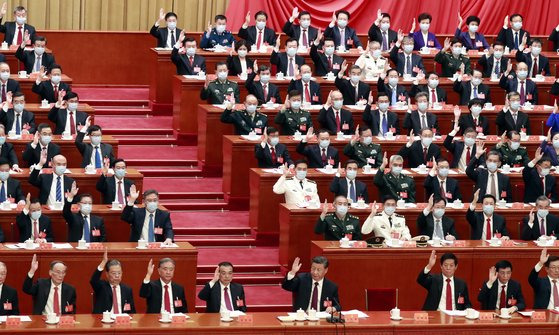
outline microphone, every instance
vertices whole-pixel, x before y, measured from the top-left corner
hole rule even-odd
[[[330,323],[345,323],[345,321],[342,317],[341,311],[337,311],[338,315],[336,317],[332,308],[331,310],[330,317],[325,319],[327,320],[326,321]],[[335,297],[334,296],[332,302],[339,306],[340,305],[338,301],[337,301]],[[326,299],[329,300],[329,298]],[[335,306],[330,306],[333,307]]]

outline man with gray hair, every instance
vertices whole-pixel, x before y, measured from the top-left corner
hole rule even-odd
[[[160,279],[151,281],[154,268],[153,260],[151,258],[147,268],[147,272],[142,284],[140,291],[140,297],[145,298],[147,303],[147,309],[146,313],[151,313],[156,314],[164,312],[173,313],[187,313],[187,302],[185,298],[184,287],[172,281],[175,269],[175,261],[170,258],[163,258],[159,260],[158,272]]]
[[[0,315],[19,315],[18,295],[15,289],[4,284],[7,276],[7,268],[4,262],[0,262]]]
[[[559,217],[549,213],[551,203],[550,199],[543,195],[541,195],[536,199],[535,204],[536,213],[534,213],[534,208],[532,208],[528,216],[522,219],[521,238],[524,240],[536,240],[541,236],[552,236],[559,237]]]
[[[4,41],[11,45],[21,45],[23,41],[26,32],[30,35],[31,39],[30,40],[32,43],[35,39],[36,35],[36,30],[33,26],[26,24],[27,16],[27,11],[25,7],[21,6],[14,7],[13,13],[14,21],[9,21],[0,26],[0,33],[4,33]],[[7,2],[4,2],[0,10],[0,21],[4,18],[7,12]]]
[[[398,155],[392,155],[390,158],[390,166],[388,162],[386,151],[383,157],[383,161],[376,174],[373,181],[379,190],[379,194],[386,196],[390,195],[392,197],[396,199],[411,203],[415,202],[416,189],[415,182],[413,178],[402,173],[404,160],[402,156]],[[385,168],[389,167],[389,172],[385,174]]]

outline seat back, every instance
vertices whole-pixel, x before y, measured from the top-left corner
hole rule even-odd
[[[396,306],[396,288],[372,288],[370,289],[365,289],[366,311],[388,311]]]

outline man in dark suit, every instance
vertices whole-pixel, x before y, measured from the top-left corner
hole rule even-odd
[[[49,278],[40,278],[33,284],[33,277],[39,266],[37,257],[34,253],[29,272],[26,274],[22,289],[24,293],[31,295],[33,298],[33,315],[44,315],[53,313],[58,315],[71,314],[76,314],[76,292],[74,287],[64,282],[64,278],[67,272],[67,266],[61,261],[55,260],[50,263]]]
[[[310,273],[297,274],[301,267],[299,256],[294,261],[291,269],[287,274],[282,283],[282,288],[293,293],[293,302],[292,311],[294,312],[300,309],[307,311],[313,309],[316,311],[324,311],[328,313],[334,313],[341,310],[338,294],[338,288],[336,284],[324,277],[328,271],[329,262],[324,256],[315,256],[312,260]],[[319,297],[319,289],[321,293]]]
[[[483,103],[487,102],[491,102],[490,94],[490,90],[489,86],[483,83],[483,74],[479,69],[474,69],[471,79],[465,82],[462,81],[459,75],[458,80],[454,81],[453,90],[460,95],[460,105],[467,105],[473,99],[479,99],[483,101]]]
[[[466,169],[466,173],[469,178],[473,180],[476,184],[475,188],[480,190],[480,196],[483,197],[487,194],[491,195],[498,200],[502,199],[512,203],[512,194],[509,176],[508,176],[496,170],[501,166],[502,159],[501,154],[495,151],[490,151],[486,156],[486,168],[478,167],[481,156],[484,155],[485,150],[482,143],[477,145],[475,153]]]
[[[54,64],[44,73],[44,75],[42,71],[40,76],[38,76],[32,87],[32,92],[38,94],[41,100],[46,100],[50,103],[56,103],[58,99],[59,92],[63,91],[67,92],[71,90],[70,85],[62,81],[62,71],[61,66],[57,64]],[[43,77],[48,74],[51,80],[43,80]]]
[[[370,96],[370,86],[361,80],[362,76],[362,71],[360,67],[356,65],[351,66],[348,79],[344,79],[343,76],[348,66],[346,62],[344,61],[341,68],[336,77],[335,82],[336,88],[343,94],[343,105],[355,105],[359,102],[365,103]]]
[[[477,133],[486,134],[484,135],[492,134],[490,131],[488,117],[481,115],[483,109],[484,103],[483,99],[475,98],[470,100],[467,103],[470,113],[461,114],[458,120],[458,125],[460,129],[465,130],[469,128],[473,130]]]
[[[176,71],[178,75],[197,75],[201,72],[206,73],[206,62],[204,57],[197,54],[197,41],[190,37],[186,38],[183,30],[180,34],[179,39],[174,45],[171,54],[171,59],[176,67]]]
[[[46,38],[43,36],[37,36],[34,40],[34,49],[26,52],[25,48],[30,40],[30,36],[26,33],[23,42],[19,46],[15,54],[16,58],[23,63],[25,71],[29,74],[30,73],[37,73],[41,72],[42,67],[48,71],[52,65],[56,64],[54,55],[51,53],[45,53],[46,45]]]
[[[416,141],[413,135],[409,136],[409,141],[399,150],[398,155],[402,156],[404,159],[408,159],[408,166],[411,168],[416,168],[420,165],[425,165],[428,167],[432,167],[433,161],[432,159],[438,160],[441,154],[440,147],[436,144],[432,143],[434,134],[430,128],[423,128],[419,134],[420,135],[420,139]]]
[[[512,271],[512,264],[506,260],[500,260],[489,271],[489,277],[487,281],[483,283],[477,298],[481,304],[483,310],[496,310],[499,315],[502,309],[508,309],[510,315],[517,311],[521,311],[525,309],[525,303],[520,283],[511,279]]]
[[[499,41],[495,41],[489,51],[488,55],[482,55],[478,61],[478,65],[482,67],[483,77],[488,78],[499,78],[502,73],[506,72],[507,66],[509,59],[508,57],[504,56],[504,49],[505,47],[503,43]]]
[[[102,173],[97,181],[96,188],[102,195],[103,203],[106,204],[110,204],[113,202],[117,202],[123,206],[126,204],[126,200],[129,194],[131,185],[134,185],[134,181],[125,177],[126,173],[126,162],[122,159],[116,159],[113,164],[113,171],[109,171],[109,162],[105,162]]]
[[[412,130],[414,134],[419,134],[424,129],[431,129],[435,134],[439,134],[439,127],[437,117],[434,113],[427,111],[429,106],[428,99],[428,94],[421,92],[414,96],[417,104],[417,110],[411,111],[413,110],[409,109],[408,110],[404,118],[403,127],[408,131]],[[411,108],[409,105],[408,108]]]
[[[419,215],[417,220],[417,224],[419,235],[427,235],[431,239],[439,238],[441,240],[445,240],[452,241],[458,239],[458,237],[453,219],[444,215],[447,202],[444,198],[437,196],[435,197],[431,194],[429,198],[428,205]]]
[[[311,14],[307,11],[303,11],[299,12],[298,7],[293,8],[291,17],[286,22],[283,27],[282,30],[286,35],[299,41],[299,45],[303,46],[306,48],[310,47],[311,41],[315,40],[318,34],[318,29],[311,26]],[[295,19],[298,19],[299,25],[294,24]]]
[[[552,165],[551,160],[548,156],[544,157],[540,147],[536,152],[533,160],[527,163],[522,171],[522,174],[525,187],[524,192],[524,203],[535,202],[538,197],[543,195],[550,199],[553,203],[558,201],[556,186],[556,177],[550,174],[550,169]]]
[[[473,199],[466,214],[466,218],[471,228],[471,240],[490,240],[494,237],[501,239],[508,240],[509,238],[509,234],[506,227],[506,220],[504,216],[493,213],[497,202],[495,197],[490,194],[483,195],[481,199],[482,208],[483,208],[481,212],[476,212],[475,209],[479,198],[480,190],[478,189],[474,194]]]
[[[25,203],[25,198],[22,191],[20,182],[16,179],[10,177],[10,162],[6,159],[0,156],[0,203],[7,201],[14,203],[23,204]]]
[[[279,88],[274,84],[270,82],[270,73],[271,75],[270,67],[266,65],[262,65],[258,68],[258,72],[254,71],[247,76],[247,80],[245,82],[245,86],[249,94],[253,95],[257,98],[259,106],[270,101],[273,103],[282,103],[282,101]],[[258,81],[253,81],[258,73],[259,79]],[[256,69],[257,63],[255,59],[254,63]]]
[[[303,105],[307,104],[318,105],[322,105],[321,94],[321,90],[320,85],[316,81],[312,80],[312,71],[310,65],[304,64],[306,65],[301,66],[300,71],[301,79],[292,79],[288,87],[288,92],[295,90],[299,91],[303,98]]]
[[[529,275],[528,280],[534,291],[534,302],[533,309],[544,309],[553,310],[559,306],[559,302],[556,298],[559,294],[559,290],[557,282],[559,281],[559,257],[554,255],[549,255],[545,247],[541,252],[539,261],[532,270]],[[548,276],[543,277],[539,277],[538,273],[544,266]]]
[[[120,261],[114,259],[108,260],[107,249],[105,249],[103,259],[93,273],[90,280],[90,284],[94,292],[93,314],[100,314],[108,310],[112,314],[130,313],[135,314],[136,312],[134,301],[133,292],[131,288],[122,282],[122,267]],[[106,270],[107,280],[101,280],[102,271]]]
[[[298,45],[298,41],[292,38],[291,38],[286,41],[285,48],[285,52],[279,52],[280,46],[280,39],[277,40],[275,47],[271,54],[270,63],[276,65],[277,71],[282,73],[289,77],[295,77],[297,74],[297,70],[305,63],[305,59],[301,56],[297,55]]]
[[[422,310],[428,311],[443,310],[451,311],[456,310],[464,310],[471,307],[467,285],[465,281],[454,276],[458,266],[458,259],[453,253],[446,253],[442,255],[440,261],[441,273],[436,275],[430,273],[431,269],[436,265],[436,252],[433,250],[429,259],[428,265],[420,272],[417,278],[417,282],[428,291]]]
[[[328,100],[324,106],[320,111],[318,117],[318,121],[321,128],[326,129],[332,134],[336,134],[341,132],[345,135],[350,135],[354,133],[354,123],[351,111],[343,108],[343,101],[344,97],[340,91],[337,90],[330,93]]]
[[[455,126],[453,130],[446,137],[444,141],[443,146],[451,153],[453,158],[449,168],[457,168],[462,171],[466,171],[467,166],[474,157],[476,150],[476,140],[477,132],[472,128],[465,128],[463,135],[463,140],[454,140],[454,138],[460,129],[462,127]],[[485,156],[480,156],[477,163],[474,168],[485,164]]]
[[[266,25],[268,17],[267,13],[263,11],[258,11],[254,16],[255,22],[255,26],[249,26],[250,22],[250,10],[245,17],[245,21],[241,27],[238,32],[238,37],[246,40],[249,46],[256,45],[257,50],[266,45],[272,46],[276,44],[276,32],[272,29],[267,27]]]
[[[6,63],[0,61],[0,97],[2,102],[6,101],[8,91],[13,93],[21,91],[20,84],[15,80],[10,78],[10,66]]]
[[[362,116],[363,120],[367,126],[371,129],[374,136],[380,136],[384,137],[386,133],[390,132],[394,135],[398,135],[400,131],[398,115],[394,112],[389,110],[390,103],[389,98],[385,93],[379,93],[377,100],[377,109],[371,110],[372,103],[372,99],[369,99]]]
[[[307,146],[308,142],[314,138],[313,130],[311,127],[306,135],[296,147],[296,151],[307,158],[309,168],[324,168],[326,165],[337,166],[339,161],[339,157],[338,150],[334,147],[330,145],[330,135],[328,130],[322,129],[318,131],[318,143],[313,145]]]
[[[546,76],[550,76],[551,74],[549,60],[545,55],[541,55],[542,47],[542,42],[539,38],[535,38],[531,40],[530,47],[526,48],[524,44],[519,47],[522,49],[515,53],[517,62],[522,62],[526,63],[529,70],[528,78],[535,78],[539,74]]]
[[[341,168],[340,163],[339,164],[338,170],[330,185],[329,191],[334,194],[334,198],[340,195],[346,197],[349,201],[351,198],[351,203],[357,203],[358,200],[362,199],[365,203],[369,203],[369,199],[367,187],[365,183],[356,179],[359,169],[357,161],[350,159],[345,162],[345,177],[344,172]]]
[[[188,310],[183,286],[172,281],[175,270],[175,261],[170,258],[163,258],[159,260],[158,272],[159,274],[159,280],[150,280],[154,269],[154,265],[152,260],[149,261],[146,275],[141,286],[139,296],[146,299],[147,307],[146,313],[151,314],[158,314],[163,312],[174,313],[186,313]]]
[[[454,178],[448,177],[449,173],[449,163],[447,159],[443,157],[435,161],[433,158],[432,168],[425,180],[424,185],[427,197],[433,195],[444,199],[448,202],[452,202],[455,200],[461,200],[462,198],[460,192],[458,180]]]
[[[74,183],[71,190],[65,194],[67,200],[64,205],[63,210],[63,216],[66,222],[68,229],[68,242],[77,242],[80,240],[84,240],[88,243],[93,242],[103,242],[107,241],[103,217],[92,215],[91,216],[93,199],[92,195],[87,193],[81,194],[77,203],[79,207],[78,213],[72,213],[72,204],[77,194],[78,190]]]
[[[35,114],[25,109],[25,98],[23,92],[17,92],[13,94],[8,91],[7,98],[2,107],[3,112],[0,112],[0,122],[3,126],[5,133],[12,132],[16,135],[29,134],[34,134],[36,130],[35,119]],[[14,164],[17,164],[17,156],[15,162]],[[0,155],[5,156],[2,152]]]
[[[534,214],[534,209],[531,210],[528,216],[523,218],[521,232],[521,238],[528,241],[532,240],[536,240],[541,236],[552,236],[559,237],[559,217],[549,213],[551,203],[550,199],[543,195],[540,195],[535,201],[536,211],[536,217]]]
[[[25,208],[16,217],[16,223],[19,233],[19,241],[24,242],[29,239],[32,239],[35,243],[54,242],[54,236],[50,218],[46,215],[42,215],[42,207],[38,198],[31,199],[30,193],[27,194]]]
[[[181,34],[182,30],[176,27],[177,25],[177,14],[171,12],[165,13],[162,7],[159,14],[159,18],[151,28],[150,30],[150,34],[157,39],[157,47],[162,48],[173,48],[179,35]],[[166,28],[160,27],[160,25],[164,21],[166,24]]]
[[[249,135],[252,131],[257,135],[262,135],[268,124],[268,120],[266,115],[257,111],[258,101],[254,95],[247,95],[244,103],[245,109],[243,110],[232,110],[235,106],[234,102],[228,101],[225,104],[225,108],[220,118],[221,122],[235,125],[235,134],[242,135]]]
[[[349,50],[353,48],[363,49],[362,44],[355,30],[347,25],[351,16],[348,11],[344,10],[339,10],[333,14],[332,19],[328,26],[323,33],[326,38],[333,38],[336,47],[340,46],[344,46],[345,50]]]
[[[438,102],[442,102],[446,103],[447,99],[447,93],[444,88],[439,86],[439,75],[435,72],[429,72],[426,77],[428,82],[427,85],[419,85],[419,81],[417,77],[413,82],[411,90],[410,91],[410,95],[415,97],[418,93],[423,92],[427,94],[428,98],[429,106],[433,106],[433,104]]]
[[[1,25],[0,26],[0,33],[4,33],[4,41],[11,45],[20,45],[24,35],[26,31],[27,31],[31,37],[30,42],[34,41],[36,34],[36,30],[33,26],[26,24],[27,18],[27,11],[25,7],[21,6],[15,7],[13,12],[14,16],[14,21],[8,21]],[[6,14],[6,7],[4,4],[0,13],[0,23]]]
[[[368,37],[369,41],[378,41],[381,46],[381,51],[386,52],[390,50],[392,43],[397,42],[398,38],[398,33],[390,28],[390,24],[391,18],[388,13],[382,13],[380,8],[377,13],[377,17],[374,23],[370,27],[368,33]]]
[[[497,115],[495,123],[498,125],[498,134],[514,130],[520,133],[523,132],[530,136],[531,132],[530,122],[528,114],[520,110],[521,102],[520,94],[514,91],[507,94],[507,99],[503,108]]]
[[[530,34],[526,30],[522,29],[523,17],[521,14],[515,13],[510,16],[510,29],[509,26],[509,17],[508,15],[505,17],[503,26],[498,35],[496,40],[501,42],[511,50],[509,51],[518,50],[524,38],[528,44],[530,42]]]
[[[130,242],[135,242],[142,239],[150,243],[161,242],[167,245],[172,245],[174,236],[172,224],[169,212],[158,209],[159,194],[156,190],[150,189],[146,190],[143,194],[144,208],[135,208],[134,204],[139,195],[139,191],[136,190],[136,185],[130,186],[130,193],[127,204],[122,212],[121,219],[131,225]]]
[[[104,161],[108,160],[111,166],[115,159],[112,146],[112,144],[102,143],[102,128],[97,125],[91,125],[91,119],[89,116],[86,120],[85,126],[78,132],[75,140],[75,144],[82,156],[82,160],[81,167],[84,168],[89,165],[99,169],[103,168]],[[83,142],[86,132],[89,137],[90,143],[85,143]]]
[[[5,284],[5,282],[7,275],[7,267],[4,262],[0,262],[0,285],[1,289],[0,300],[0,315],[19,315],[19,310],[18,295],[17,290]]]
[[[29,168],[39,162],[43,153],[46,153],[46,163],[49,167],[52,160],[52,158],[61,153],[60,147],[55,143],[51,143],[52,139],[52,129],[50,125],[46,123],[39,124],[35,133],[33,141],[27,145],[22,157],[26,163]]]
[[[255,156],[258,162],[258,168],[277,168],[285,164],[288,166],[292,166],[293,162],[289,155],[286,145],[279,143],[280,138],[279,135],[279,131],[273,127],[268,127],[265,131],[261,143],[255,145]]]
[[[71,135],[75,135],[81,128],[85,126],[88,115],[87,113],[79,110],[79,97],[75,92],[71,91],[69,92],[60,92],[58,101],[57,101],[48,114],[48,119],[56,125],[54,134],[60,135],[66,132]]]
[[[507,65],[507,70],[501,78],[498,85],[508,93],[517,93],[520,97],[520,105],[524,106],[525,102],[529,102],[534,105],[538,105],[538,89],[537,84],[528,77],[528,66],[525,62],[516,63],[516,75],[511,74],[512,66],[511,62]]]
[[[389,98],[391,106],[395,106],[399,102],[404,102],[408,101],[409,95],[406,89],[403,85],[398,85],[399,79],[399,72],[395,69],[389,69],[386,74],[382,73],[380,75],[377,83],[377,87],[378,93],[385,93]],[[388,84],[385,83],[385,78],[388,77]]]
[[[390,58],[395,65],[397,70],[400,75],[409,75],[415,78],[420,71],[425,72],[422,57],[418,54],[413,54],[414,45],[413,38],[399,34],[398,40],[394,46],[390,51]],[[402,46],[402,52],[400,52],[400,46]]]
[[[43,154],[39,162],[30,174],[29,179],[29,183],[39,189],[39,198],[42,204],[46,204],[52,206],[58,202],[64,203],[64,192],[69,191],[75,182],[73,178],[64,175],[67,167],[67,159],[62,155],[58,155],[52,158],[52,173],[40,173],[46,162],[47,156]]]
[[[330,72],[337,76],[342,71],[342,75],[345,74],[345,70],[341,71],[342,64],[345,60],[340,56],[335,53],[335,48],[334,41],[330,38],[326,38],[323,43],[321,52],[318,49],[323,35],[319,32],[318,36],[313,42],[311,46],[310,55],[313,62],[315,66],[315,71],[316,75],[321,76],[325,76]]]
[[[198,296],[201,300],[206,301],[206,313],[219,313],[225,311],[240,311],[247,312],[246,301],[243,286],[240,284],[232,281],[233,277],[233,265],[229,262],[221,262],[218,265],[214,273],[213,279],[204,285]]]

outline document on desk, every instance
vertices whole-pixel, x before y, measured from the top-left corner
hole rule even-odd
[[[18,316],[11,316],[14,317],[19,317],[21,322],[30,322],[32,321],[30,317],[25,315],[20,315]],[[1,323],[5,323],[7,319],[7,316],[0,316],[0,321]]]
[[[345,311],[341,311],[342,315],[351,314],[357,314],[358,316],[358,318],[365,318],[369,317],[368,315],[363,312],[359,310],[353,309],[354,310]]]
[[[451,311],[444,310],[440,311],[450,316],[456,316],[465,317],[466,315],[466,311],[458,311],[460,310],[452,311]]]

